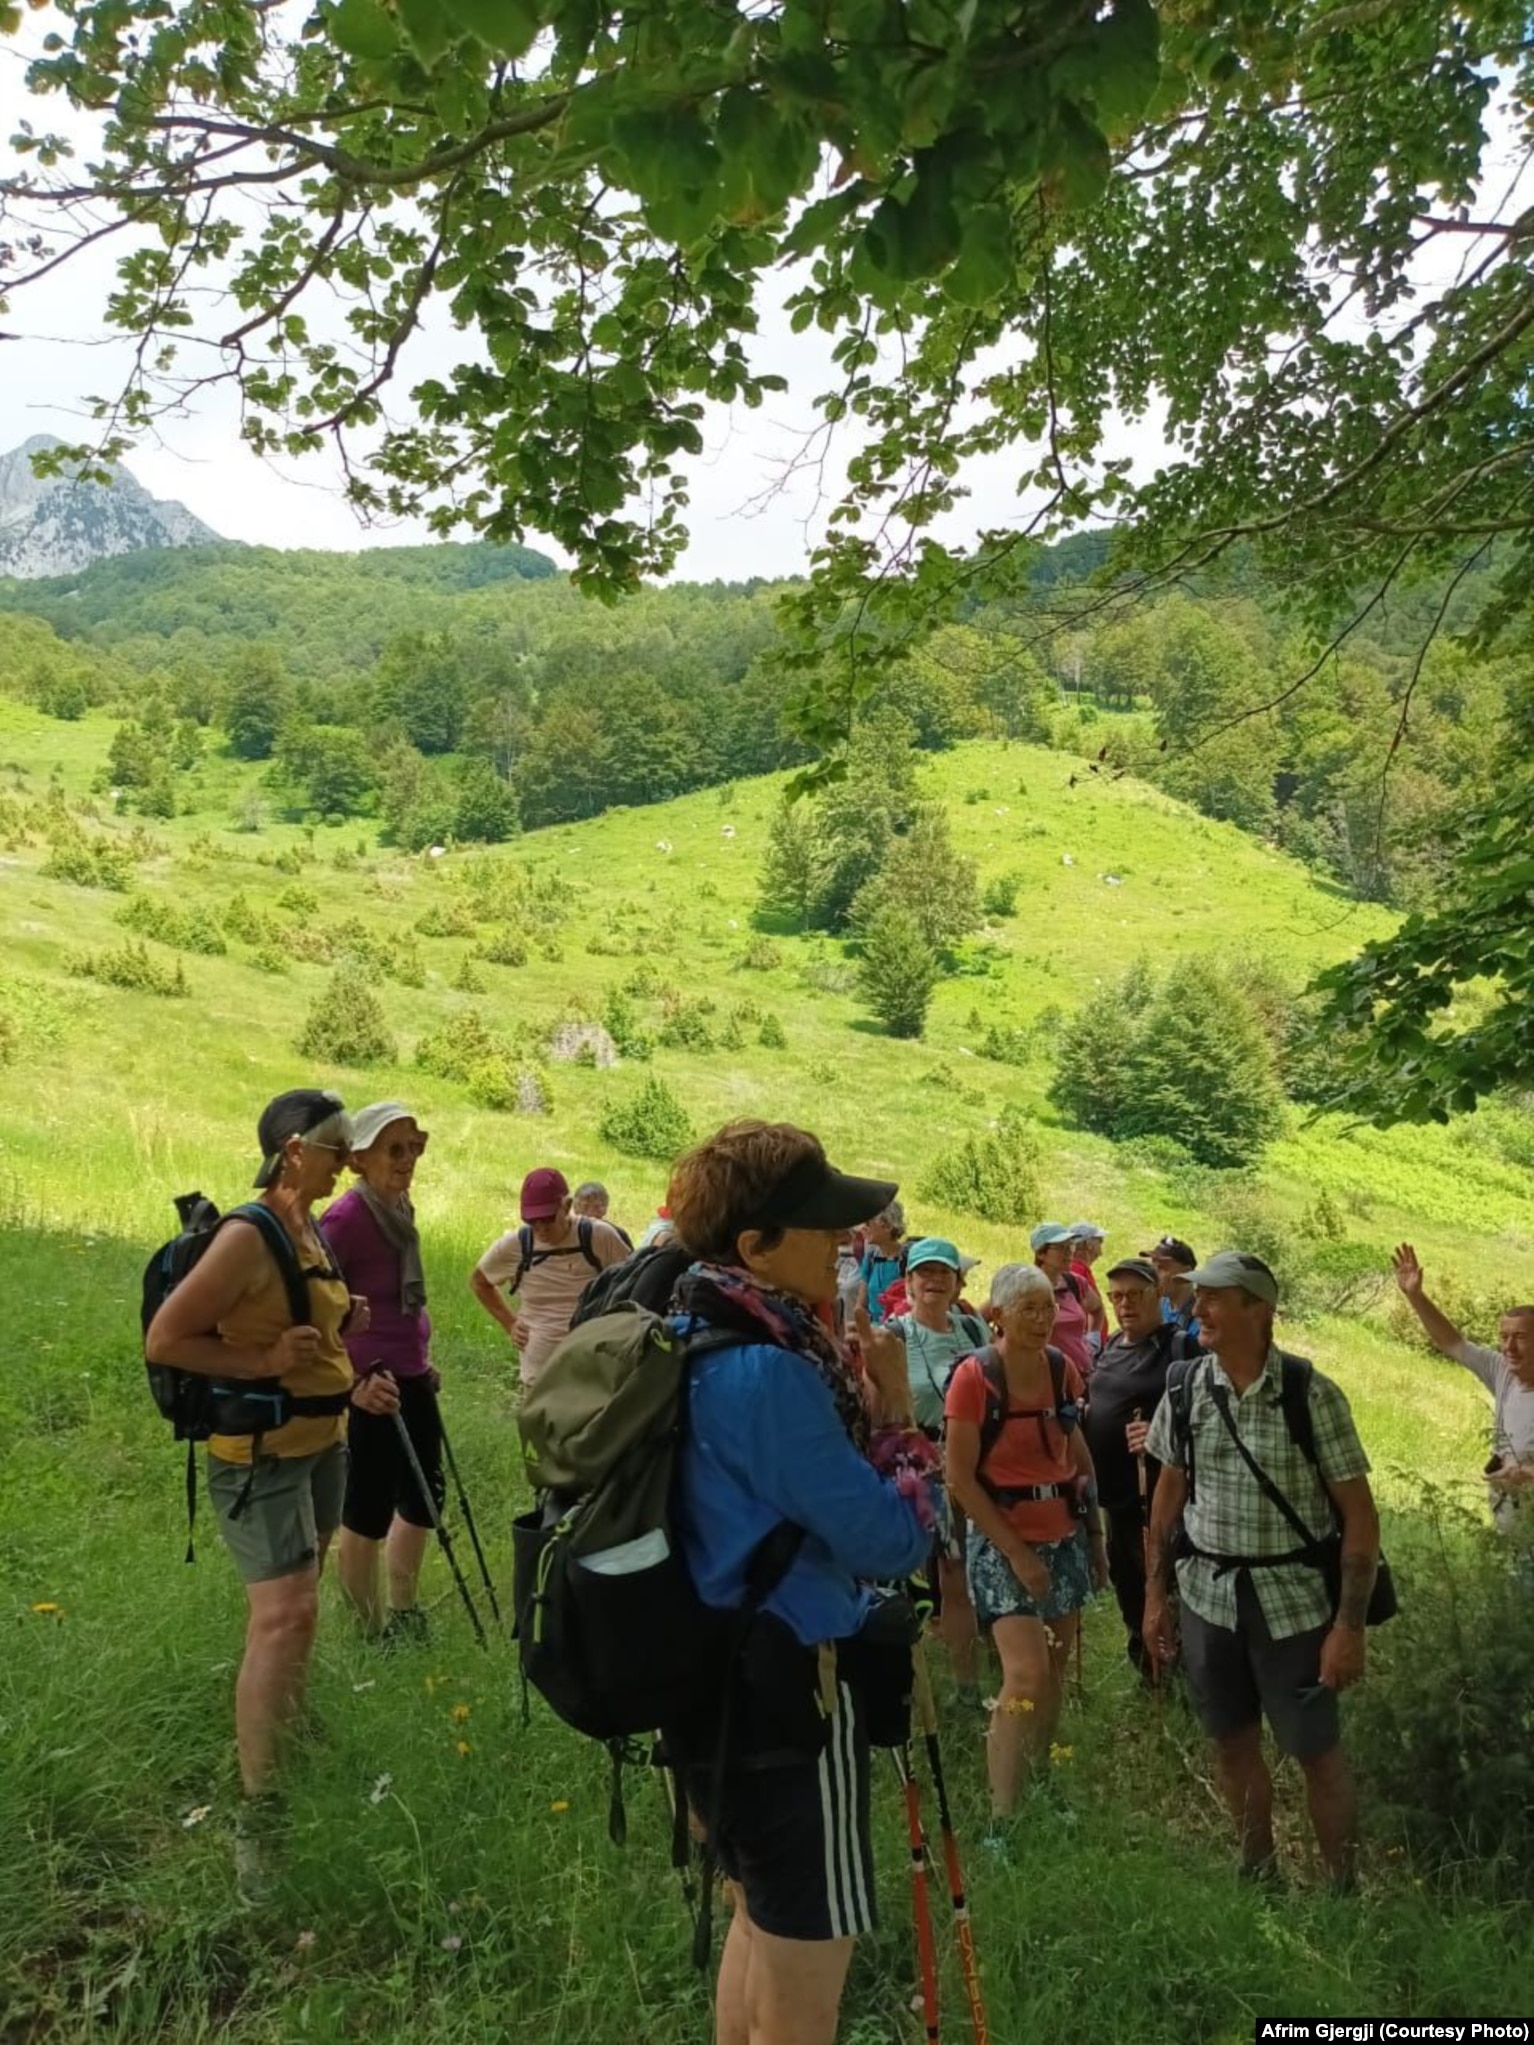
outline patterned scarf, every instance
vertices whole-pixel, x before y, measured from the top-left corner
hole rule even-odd
[[[676,1289],[675,1306],[714,1327],[739,1333],[747,1340],[764,1340],[800,1356],[814,1368],[831,1395],[838,1414],[852,1442],[866,1454],[873,1434],[860,1378],[845,1348],[834,1338],[807,1304],[788,1294],[762,1286],[742,1269],[697,1262],[683,1276]]]
[[[419,1314],[427,1299],[419,1237],[412,1205],[408,1198],[396,1203],[384,1202],[365,1181],[358,1180],[357,1191],[387,1243],[397,1256],[400,1270],[400,1308],[408,1316]]]

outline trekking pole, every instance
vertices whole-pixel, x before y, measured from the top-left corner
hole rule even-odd
[[[919,1787],[911,1765],[909,1743],[891,1751],[903,1787],[910,1847],[912,1896],[919,1966],[922,2010],[927,2045],[939,2045],[940,2025],[936,1952],[930,1901],[927,1844],[921,1820]]]
[[[439,1408],[439,1424],[444,1455],[453,1481],[461,1514],[476,1558],[494,1620],[497,1626],[501,1625],[502,1619],[491,1575],[449,1437],[442,1421]]]
[[[924,1732],[925,1745],[939,1811],[954,1930],[976,2045],[989,2045],[990,2034],[982,1998],[971,1922],[939,1743],[937,1713],[923,1644],[918,1641],[913,1651],[915,1701]]]
[[[488,1640],[468,1585],[453,1549],[451,1538],[442,1519],[401,1413],[397,1409],[392,1415],[397,1437],[462,1600],[471,1620],[480,1647],[488,1649]]]
[[[1148,1472],[1146,1454],[1143,1447],[1136,1453],[1137,1483],[1142,1535],[1142,1569],[1147,1588],[1150,1580],[1150,1509]],[[1142,1647],[1149,1661],[1151,1672],[1151,1686],[1159,1707],[1161,1700],[1161,1667],[1158,1657],[1142,1639]],[[1137,1406],[1133,1411],[1132,1418],[1137,1424],[1142,1418],[1142,1410]]]

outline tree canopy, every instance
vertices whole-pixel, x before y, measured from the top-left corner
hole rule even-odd
[[[639,0],[317,0],[306,16],[254,0],[70,0],[28,65],[35,117],[17,134],[18,170],[0,182],[0,307],[87,247],[115,242],[120,260],[104,323],[135,340],[128,386],[102,398],[91,453],[115,455],[157,415],[220,380],[238,385],[244,436],[259,451],[340,447],[354,503],[503,542],[544,534],[567,550],[584,585],[610,596],[672,566],[685,536],[686,474],[707,400],[758,405],[782,380],[753,350],[768,278],[783,271],[793,323],[831,336],[838,382],[815,398],[825,434],[850,430],[845,488],[789,616],[802,669],[795,735],[821,752],[841,746],[890,649],[947,603],[1027,575],[1033,541],[1110,519],[1126,538],[1105,603],[1247,550],[1306,607],[1323,643],[1282,689],[1295,689],[1411,576],[1436,578],[1445,615],[1459,578],[1495,555],[1499,590],[1487,626],[1517,619],[1534,587],[1526,391],[1534,324],[1534,209],[1498,151],[1526,132],[1533,45],[1522,0]],[[1005,530],[938,537],[976,456],[1014,458],[1021,510]],[[1131,475],[1121,422],[1156,421],[1173,452],[1154,476]],[[422,324],[448,317],[464,340],[442,375],[411,368]],[[1252,746],[1211,769],[1209,799],[1235,804]],[[1408,732],[1420,667],[1382,706],[1397,734]],[[38,39],[16,0],[0,0],[0,30]],[[99,128],[80,159],[70,152],[83,116]],[[60,135],[46,128],[50,98],[71,109]]]

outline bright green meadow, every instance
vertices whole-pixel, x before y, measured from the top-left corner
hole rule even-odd
[[[1244,1185],[1071,1130],[1049,1101],[1050,1047],[1062,1022],[1140,955],[1165,965],[1207,953],[1304,977],[1386,926],[1385,916],[1317,885],[1293,862],[1131,780],[1069,788],[1070,758],[1018,745],[967,744],[922,769],[982,876],[1023,875],[1018,911],[965,943],[917,1044],[877,1033],[842,945],[760,926],[756,877],[778,783],[758,781],[530,835],[498,851],[403,857],[366,825],[246,828],[262,770],[215,757],[184,778],[196,811],[134,829],[101,793],[83,829],[129,848],[131,893],[44,875],[102,767],[113,726],[99,715],[66,725],[0,697],[0,1293],[11,1330],[0,1417],[0,2040],[399,2040],[401,2045],[689,2045],[710,2035],[657,1783],[630,1775],[628,1847],[609,1846],[603,1758],[534,1703],[524,1725],[510,1644],[477,1650],[434,1557],[432,1644],[385,1657],[359,1637],[330,1585],[314,1682],[315,1731],[293,1759],[291,1848],[270,1910],[240,1910],[230,1860],[231,1702],[243,1600],[204,1510],[196,1566],[185,1568],[181,1460],[144,1392],[136,1318],[142,1262],[172,1228],[171,1196],[197,1186],[225,1205],[246,1196],[261,1104],[293,1083],[335,1084],[351,1105],[400,1095],[432,1131],[417,1187],[449,1426],[499,1573],[520,1498],[511,1354],[466,1289],[472,1261],[513,1218],[516,1182],[538,1162],[608,1181],[616,1216],[638,1230],[663,1196],[665,1168],[602,1143],[602,1111],[660,1076],[700,1130],[742,1113],[806,1121],[845,1167],[899,1178],[917,1228],[952,1233],[993,1267],[1026,1252],[1025,1234],[946,1211],[920,1193],[934,1158],[1015,1104],[1037,1128],[1048,1214],[1099,1219],[1119,1252],[1171,1229],[1207,1249],[1244,1214],[1296,1245],[1325,1225],[1364,1275],[1344,1290],[1312,1286],[1285,1335],[1344,1384],[1374,1461],[1407,1612],[1372,1645],[1379,1696],[1405,1697],[1418,1669],[1471,1660],[1447,1584],[1490,1567],[1476,1474],[1486,1454],[1487,1401],[1466,1375],[1402,1341],[1380,1273],[1403,1236],[1485,1324],[1486,1301],[1534,1294],[1534,1202],[1516,1128],[1492,1112],[1442,1129],[1378,1131],[1297,1117]],[[1052,1776],[1021,1824],[1011,1866],[984,1860],[981,1745],[939,1684],[995,2041],[1249,2039],[1254,2016],[1496,2017],[1526,2011],[1534,1957],[1526,1900],[1490,1866],[1422,1850],[1399,1789],[1401,1720],[1363,1692],[1354,1719],[1371,1825],[1360,1895],[1328,1898],[1310,1863],[1293,1770],[1279,1774],[1289,1892],[1270,1899],[1238,1886],[1202,1743],[1175,1702],[1162,1713],[1131,1689],[1115,1613],[1099,1604]],[[902,1819],[893,1772],[876,1780],[884,1925],[857,1958],[842,2033],[857,2045],[918,2039]],[[358,1069],[299,1054],[296,1041],[335,973],[328,933],[356,918],[396,1059]],[[414,1063],[417,1043],[473,1009],[551,1093],[546,1117],[497,1110]],[[734,1048],[667,1047],[609,1070],[548,1058],[558,1025],[593,1020],[625,984],[639,1023],[653,1035],[680,998]],[[131,940],[187,990],[166,998],[70,970]],[[169,948],[152,933],[168,913],[222,927],[238,894],[255,938],[227,932],[222,955]],[[1534,1746],[1527,1692],[1494,1700],[1509,1750]],[[1455,1766],[1479,1763],[1484,1723],[1464,1701]],[[1025,1033],[1017,1064],[982,1055],[990,1028]],[[966,2032],[957,1974],[946,1980],[945,2039]],[[473,956],[497,934],[521,965]]]

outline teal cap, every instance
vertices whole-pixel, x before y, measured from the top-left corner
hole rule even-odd
[[[1071,1229],[1054,1222],[1042,1222],[1033,1229],[1030,1236],[1031,1249],[1036,1253],[1043,1248],[1058,1244],[1072,1242],[1074,1238]]]
[[[924,1264],[941,1264],[958,1273],[962,1272],[963,1262],[956,1246],[950,1240],[938,1238],[924,1238],[913,1244],[907,1253],[906,1264],[908,1271]]]

